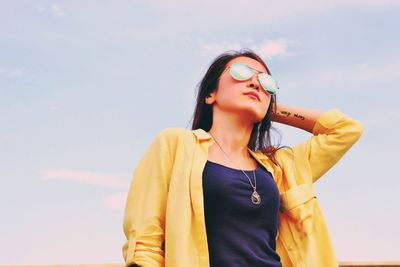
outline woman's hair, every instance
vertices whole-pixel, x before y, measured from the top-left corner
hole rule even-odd
[[[206,131],[210,131],[212,124],[212,105],[206,104],[205,99],[210,93],[217,90],[220,77],[228,62],[237,57],[248,57],[258,61],[260,63],[265,67],[269,75],[271,74],[265,62],[254,52],[248,48],[244,48],[239,51],[229,50],[221,54],[214,59],[204,76],[197,86],[197,94],[196,107],[193,116],[192,130],[200,128]],[[259,123],[254,123],[248,146],[252,151],[260,150],[272,160],[277,165],[274,155],[276,151],[283,147],[276,146],[275,148],[271,143],[271,136],[270,132],[271,128],[277,132],[275,128],[271,126],[271,112],[275,113],[276,103],[276,95],[273,94],[265,117]]]

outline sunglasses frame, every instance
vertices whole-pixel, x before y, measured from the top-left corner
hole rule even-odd
[[[232,78],[238,81],[244,81],[249,80],[255,73],[257,76],[257,78],[262,88],[268,93],[272,95],[277,93],[276,92],[279,90],[279,87],[275,79],[270,75],[266,72],[259,72],[259,71],[254,69],[247,65],[242,63],[232,63],[224,72],[229,69],[229,73]],[[232,74],[231,69],[231,68],[235,68],[235,66],[243,66],[249,69],[252,73],[252,75],[245,79],[239,79]],[[269,90],[264,87],[260,80],[260,77],[258,77],[262,74],[266,74],[266,78],[270,79],[274,84],[276,86],[276,90],[272,91]]]

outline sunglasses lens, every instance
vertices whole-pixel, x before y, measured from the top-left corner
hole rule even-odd
[[[259,74],[259,80],[261,84],[266,91],[271,94],[275,94],[279,88],[274,78],[266,73],[263,73]]]
[[[246,80],[250,78],[253,74],[253,72],[250,68],[243,64],[237,63],[230,65],[230,73],[233,78],[240,81]]]

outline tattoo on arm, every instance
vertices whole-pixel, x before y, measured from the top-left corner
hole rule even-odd
[[[283,115],[288,116],[286,117],[290,116],[291,113],[287,111],[280,111],[280,114]]]
[[[299,114],[294,114],[294,117],[299,118],[302,120],[305,120],[305,117]]]
[[[289,117],[292,113],[288,111],[281,110],[278,114],[282,116],[284,116]],[[302,115],[296,113],[292,115],[296,118],[302,119],[300,120],[305,120],[305,117]]]

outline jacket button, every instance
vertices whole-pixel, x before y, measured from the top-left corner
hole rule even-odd
[[[292,250],[293,248],[292,244],[291,246],[290,244],[288,247],[288,250]]]

